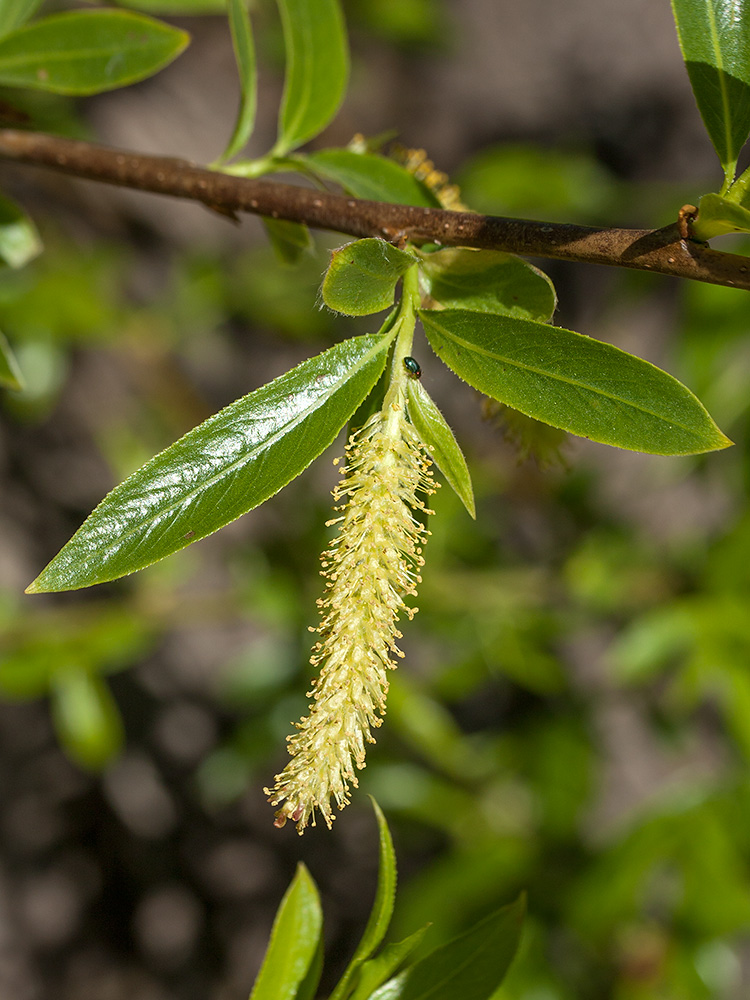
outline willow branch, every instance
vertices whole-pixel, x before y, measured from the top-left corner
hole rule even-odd
[[[658,230],[613,229],[539,222],[361,200],[272,181],[241,178],[201,168],[183,159],[138,154],[43,134],[0,129],[0,159],[54,169],[73,176],[148,192],[198,201],[224,214],[243,212],[300,223],[357,237],[381,237],[394,242],[402,241],[501,250],[521,255],[632,268],[750,290],[750,259],[714,250],[682,237],[685,227],[674,224]]]

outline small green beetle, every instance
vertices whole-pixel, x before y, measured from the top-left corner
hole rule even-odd
[[[407,356],[402,360],[407,371],[412,378],[417,379],[421,378],[421,368],[417,361],[412,356]]]

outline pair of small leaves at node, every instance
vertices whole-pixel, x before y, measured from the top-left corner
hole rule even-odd
[[[89,95],[125,86],[153,75],[179,55],[188,44],[189,36],[185,32],[141,14],[122,10],[79,11],[52,15],[28,24],[24,21],[34,13],[37,4],[15,1],[8,11],[3,10],[0,35],[0,85],[30,88],[68,95]]]
[[[553,284],[543,272],[513,255],[497,251],[482,251],[460,248],[448,248],[430,253],[400,250],[381,239],[367,238],[349,244],[334,252],[322,286],[322,299],[329,308],[347,315],[367,315],[387,308],[393,304],[397,282],[409,268],[418,262],[423,286],[428,296],[445,308],[457,308],[484,313],[492,313],[545,321],[550,319],[557,304]]]
[[[380,809],[373,801],[379,828],[379,876],[374,904],[363,935],[354,955],[329,1000],[455,1000],[456,995],[465,1000],[488,1000],[500,985],[517,950],[525,909],[523,898],[491,915],[462,935],[433,951],[421,960],[408,964],[428,928],[421,929],[403,941],[386,946],[377,952],[387,932],[394,906],[396,886],[396,864],[390,832]],[[249,1000],[312,1000],[316,992],[322,968],[322,913],[317,889],[306,868],[301,865],[277,912],[267,951]]]
[[[343,16],[338,0],[277,0],[282,23],[286,56],[285,84],[279,116],[277,141],[268,157],[269,162],[286,157],[289,153],[321,132],[335,116],[346,92],[349,70],[349,53]],[[257,72],[252,29],[245,0],[229,0],[228,13],[240,85],[240,105],[232,136],[218,163],[227,162],[245,146],[253,131],[257,104]]]

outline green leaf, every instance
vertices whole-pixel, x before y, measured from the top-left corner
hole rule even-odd
[[[304,161],[321,177],[339,184],[346,192],[358,198],[424,207],[439,207],[439,203],[429,190],[401,165],[383,156],[372,153],[357,153],[348,149],[327,149],[304,155]]]
[[[35,12],[41,4],[42,0],[1,0],[0,5],[0,36],[4,36],[24,24]]]
[[[444,417],[419,380],[409,379],[407,387],[408,409],[409,417],[436,464],[461,500],[472,518],[476,517],[475,504],[471,479],[464,455]]]
[[[431,297],[445,307],[488,313],[494,313],[545,322],[549,321],[557,305],[557,298],[551,281],[541,270],[513,255],[504,252],[484,250],[476,251],[463,248],[447,248],[436,252],[423,255],[420,270],[426,290]]]
[[[228,13],[234,52],[239,77],[241,97],[236,123],[227,148],[220,158],[220,162],[230,159],[244,147],[251,135],[254,127],[257,105],[257,75],[255,53],[251,24],[246,5],[245,0],[228,0]]]
[[[22,268],[42,251],[42,243],[38,231],[29,217],[15,202],[0,195],[0,260],[12,268]]]
[[[375,899],[364,933],[352,958],[329,1000],[343,1000],[348,996],[353,978],[364,961],[369,958],[384,938],[393,912],[397,879],[396,860],[391,835],[383,813],[375,800],[371,799],[378,823],[379,833],[379,876]]]
[[[415,262],[415,258],[410,254],[400,250],[383,240],[374,238],[369,238],[356,241],[334,251],[322,285],[322,299],[328,307],[340,313],[353,316],[368,315],[388,308],[393,304],[395,287],[399,279]]]
[[[698,216],[692,225],[692,233],[695,238],[701,240],[707,240],[720,235],[741,232],[750,232],[750,211],[746,208],[717,194],[712,193],[704,196],[700,199]]]
[[[127,7],[157,15],[171,16],[186,15],[220,14],[225,12],[227,0],[118,0],[118,5]]]
[[[56,671],[52,680],[52,714],[60,743],[71,758],[87,769],[98,770],[105,766],[121,749],[123,742],[123,730],[122,721],[108,685],[100,676],[81,669],[71,668]]]
[[[525,911],[525,899],[523,895],[515,902],[502,908],[481,921],[468,931],[432,952],[394,980],[390,980],[372,995],[372,1000],[455,1000],[488,1000],[500,985],[515,955],[520,938]]]
[[[279,135],[272,154],[282,156],[315,136],[326,127],[338,111],[346,90],[349,68],[348,44],[339,0],[277,0],[281,16],[287,60],[285,84],[279,121]]]
[[[317,994],[324,963],[324,953],[325,955],[323,935],[320,935],[316,950],[304,979],[300,985],[295,995],[295,1000],[314,1000]]]
[[[645,361],[606,344],[568,330],[526,320],[452,310],[419,312],[432,348],[456,374],[483,393],[544,422],[598,442],[647,453],[667,455],[695,454],[726,447],[731,443],[718,428],[698,399],[676,379]]]
[[[737,158],[750,132],[750,0],[671,0],[681,49],[698,107],[709,135],[729,180],[734,174]]]
[[[117,88],[151,76],[174,59],[188,44],[189,36],[184,32],[140,14],[114,10],[93,10],[53,15],[21,28],[0,39],[0,84],[30,88],[71,95],[88,95]]]
[[[309,230],[304,224],[269,218],[263,218],[263,224],[270,242],[277,257],[283,264],[296,264],[305,253],[310,251],[313,245]]]
[[[379,955],[363,964],[356,982],[356,988],[352,994],[350,1000],[368,1000],[372,993],[408,959],[416,950],[422,942],[424,936],[430,925],[425,926],[399,943],[388,944]]]
[[[266,500],[302,472],[331,442],[374,385],[384,368],[389,342],[388,336],[368,335],[341,342],[225,408],[181,438],[114,489],[94,511],[67,544],[27,590],[31,593],[76,589],[115,579],[141,569],[213,532]]]
[[[304,983],[308,972],[318,950],[322,927],[322,913],[317,889],[305,866],[300,863],[295,876],[281,903],[275,919],[269,944],[259,973],[250,996],[250,1000],[293,1000],[300,985]]]
[[[16,391],[22,391],[24,388],[24,380],[17,361],[8,341],[4,334],[0,330],[0,386]]]

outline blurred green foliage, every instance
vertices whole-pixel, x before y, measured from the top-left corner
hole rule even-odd
[[[530,915],[522,951],[496,1000],[733,1000],[743,995],[750,942],[750,519],[747,514],[750,376],[746,297],[732,290],[697,284],[681,289],[669,366],[697,393],[737,445],[710,458],[644,460],[641,473],[662,504],[688,502],[690,483],[703,495],[706,509],[679,531],[658,532],[639,520],[633,505],[610,506],[602,499],[610,467],[581,452],[544,474],[517,459],[476,413],[477,443],[471,462],[479,515],[473,523],[448,488],[437,495],[418,616],[405,633],[407,660],[392,683],[387,720],[368,759],[356,808],[366,808],[363,791],[376,795],[394,831],[404,878],[394,926],[395,939],[430,921],[432,945],[458,933],[526,888]],[[320,584],[315,573],[329,505],[325,490],[303,479],[272,500],[261,531],[229,531],[107,591],[79,601],[38,603],[9,591],[0,595],[0,693],[7,701],[49,697],[58,737],[69,756],[87,768],[104,767],[123,744],[122,724],[110,693],[109,676],[147,660],[167,636],[207,626],[250,625],[253,635],[216,680],[213,695],[228,732],[196,769],[196,794],[209,811],[233,801],[251,784],[262,786],[282,761],[289,724],[304,709],[309,635]],[[366,321],[345,323],[314,307],[325,253],[303,255],[293,272],[280,268],[270,249],[254,249],[221,257],[200,251],[144,264],[118,245],[74,245],[47,234],[48,252],[20,273],[0,272],[0,324],[15,349],[28,388],[4,398],[5,417],[19,432],[55,421],[81,356],[97,356],[122,373],[125,388],[85,426],[112,484],[209,413],[244,391],[257,362],[274,375],[302,348],[367,329]],[[462,171],[463,195],[475,209],[603,223],[644,197],[608,176],[590,155],[505,147],[482,154]],[[434,27],[431,4],[362,5],[361,19],[406,42],[430,41]],[[647,304],[658,281],[625,275],[611,297],[626,317]],[[609,728],[624,713],[634,724],[628,740],[615,742]],[[214,581],[213,546],[218,545],[225,572]],[[163,277],[156,288],[143,277],[151,266]]]

